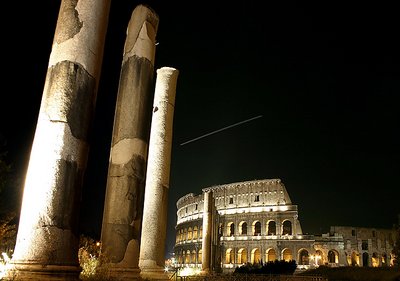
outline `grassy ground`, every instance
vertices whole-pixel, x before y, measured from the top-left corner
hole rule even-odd
[[[316,269],[309,270],[299,274],[300,275],[317,275],[327,277],[329,281],[400,281],[400,268],[386,267],[380,267],[376,268],[368,267],[345,267],[331,268],[322,266]]]

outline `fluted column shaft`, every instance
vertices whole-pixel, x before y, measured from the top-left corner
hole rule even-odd
[[[149,140],[154,89],[154,74],[155,40],[158,24],[158,16],[149,8],[139,4],[133,11],[127,30],[116,105],[105,200],[101,238],[102,246],[102,253],[113,276],[119,279],[129,278],[133,275],[138,274],[138,268],[139,250],[141,230],[148,145]]]
[[[152,279],[163,279],[165,243],[166,236],[168,195],[170,172],[174,108],[175,102],[176,86],[178,74],[178,70],[168,67],[164,67],[157,70],[157,77],[156,84],[149,147],[148,164],[146,176],[146,185],[143,215],[143,226],[141,240],[139,265],[142,277]]]
[[[12,261],[18,280],[74,280],[78,278],[80,270],[78,259],[79,233],[79,216],[81,193],[84,172],[86,168],[89,146],[88,137],[93,120],[110,5],[110,0],[62,0],[59,12],[36,129],[26,178],[16,245]]]
[[[212,191],[205,191],[204,194],[203,220],[203,224],[202,245],[202,272],[209,272],[211,264],[211,247],[212,227],[212,223],[213,219],[212,216],[213,204],[212,195]]]

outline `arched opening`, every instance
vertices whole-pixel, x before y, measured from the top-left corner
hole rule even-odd
[[[254,221],[253,224],[253,234],[254,236],[261,235],[261,223],[258,221]]]
[[[359,257],[358,253],[354,252],[352,252],[351,259],[351,266],[359,266],[360,262],[359,259]]]
[[[200,249],[198,253],[198,263],[201,264],[202,262],[202,250]]]
[[[338,256],[339,256],[337,251],[333,250],[329,250],[331,251],[328,251],[328,263],[339,263]]]
[[[369,266],[369,256],[367,252],[364,252],[362,255],[363,263],[363,267],[365,267]]]
[[[346,253],[348,252],[345,252],[346,262],[347,260],[347,265],[350,266],[351,264],[351,256]]]
[[[185,227],[183,234],[183,239],[184,241],[187,240],[187,230]]]
[[[231,222],[227,224],[227,236],[234,236],[235,232],[235,226],[233,222]]]
[[[188,229],[188,235],[187,239],[190,240],[192,240],[192,233],[193,235],[192,229],[190,226]]]
[[[247,235],[247,223],[244,221],[242,221],[239,225],[239,231],[241,235]]]
[[[196,252],[194,249],[191,254],[191,263],[195,264],[197,262],[196,257]]]
[[[305,249],[301,249],[299,252],[298,264],[301,265],[309,265],[309,252]]]
[[[247,262],[247,250],[243,248],[241,248],[240,250],[239,248],[238,255],[238,263],[241,264],[246,264]]]
[[[276,260],[277,259],[276,255],[276,251],[273,249],[268,249],[266,252],[266,261],[268,262],[272,261],[272,262]]]
[[[287,220],[285,220],[282,225],[282,235],[292,235],[292,225],[291,221]]]
[[[267,235],[276,235],[276,225],[275,221],[269,221],[268,224]]]
[[[377,253],[375,252],[374,252],[371,259],[372,265],[372,267],[378,267],[379,265],[379,258]]]
[[[196,226],[194,226],[193,231],[193,239],[195,239],[195,241],[198,237],[198,227]]]
[[[201,225],[200,227],[199,234],[199,238],[203,238],[202,237],[203,230]]]
[[[185,264],[190,264],[190,259],[191,257],[190,252],[191,251],[187,250],[185,256]]]
[[[260,250],[257,248],[256,248],[251,251],[251,262],[252,264],[261,263],[261,257]]]
[[[317,250],[315,256],[316,265],[321,266],[319,265],[323,265],[324,261],[324,257],[323,254],[321,250]]]
[[[389,264],[390,266],[394,266],[395,261],[395,257],[397,257],[393,254],[389,254]]]
[[[383,253],[381,257],[381,260],[382,266],[387,266],[387,254],[385,253]]]
[[[226,250],[226,256],[225,254],[226,259],[225,260],[226,264],[229,264],[234,263],[234,251],[230,248]]]
[[[287,262],[293,259],[292,256],[291,250],[287,248],[282,251],[283,260],[287,261]]]

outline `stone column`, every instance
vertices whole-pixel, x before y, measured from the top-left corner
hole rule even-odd
[[[26,177],[16,245],[12,261],[13,270],[10,274],[17,275],[16,280],[78,280],[80,269],[78,260],[79,232],[79,215],[82,183],[87,161],[89,145],[88,138],[94,114],[110,5],[110,0],[62,0],[55,32],[39,114]]]
[[[212,226],[212,220],[213,222],[212,213],[213,208],[212,203],[212,191],[204,191],[204,197],[203,220],[203,227],[202,250],[202,271],[207,274],[210,270],[211,264],[211,248]]]
[[[147,155],[150,131],[154,86],[155,39],[159,21],[158,16],[149,8],[143,5],[138,5],[133,12],[128,26],[121,70],[115,114],[107,182],[101,238],[102,246],[103,265],[109,269],[111,276],[120,280],[134,276],[139,277],[139,271],[138,264],[145,182],[145,177],[147,162]]]
[[[168,195],[170,170],[174,109],[175,101],[177,77],[179,72],[175,68],[164,67],[157,70],[157,77],[156,84],[149,147],[148,164],[146,176],[146,184],[143,215],[143,225],[140,248],[139,266],[141,270],[141,275],[143,279],[168,279],[168,276],[164,274],[164,261],[167,218]]]

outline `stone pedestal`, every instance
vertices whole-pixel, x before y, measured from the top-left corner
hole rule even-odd
[[[169,187],[170,168],[172,141],[173,119],[178,69],[166,67],[157,70],[157,78],[156,82],[152,121],[149,146],[148,164],[146,176],[146,185],[143,215],[143,225],[141,238],[140,251],[139,266],[141,270],[141,278],[155,280],[168,279],[168,275],[164,273],[164,261],[167,220],[168,191]]]
[[[158,16],[149,8],[139,4],[133,11],[127,30],[115,114],[109,165],[101,236],[102,246],[102,266],[106,267],[110,275],[117,280],[124,280],[139,277],[139,269],[138,265],[143,206],[148,145],[149,140],[154,89],[154,74],[155,40],[158,24]]]
[[[89,145],[88,138],[93,117],[103,54],[104,43],[108,20],[110,0],[62,0],[59,13],[36,129],[26,177],[15,251],[11,262],[14,270],[9,273],[10,279],[17,280],[77,280],[81,270],[78,259],[79,233],[79,215],[82,183],[87,161]]]

